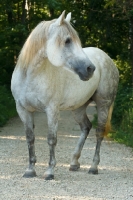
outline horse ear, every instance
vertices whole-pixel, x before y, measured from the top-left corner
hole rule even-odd
[[[63,22],[65,18],[65,9],[56,21],[55,23],[60,26]]]
[[[71,18],[71,12],[67,14],[66,19],[67,22],[70,22]]]

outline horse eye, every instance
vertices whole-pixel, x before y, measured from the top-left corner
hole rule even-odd
[[[71,43],[71,39],[69,38],[67,38],[65,42],[66,45]]]

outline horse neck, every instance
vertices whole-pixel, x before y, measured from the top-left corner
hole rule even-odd
[[[42,77],[42,76],[44,77],[45,75],[45,79],[51,79],[53,77],[57,70],[57,68],[51,64],[47,57],[47,56],[46,52],[44,48],[42,48],[36,55],[31,62],[27,69],[27,71],[28,77],[32,77],[31,78],[38,76]]]
[[[48,61],[45,49],[44,50],[44,46],[43,48],[39,50],[32,60],[31,60],[29,64],[26,68],[27,68],[26,71],[30,73],[37,70],[37,69],[41,67],[43,62],[47,63],[44,65],[47,65]]]

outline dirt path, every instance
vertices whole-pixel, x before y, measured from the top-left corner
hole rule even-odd
[[[80,134],[79,126],[75,122],[72,117],[71,113],[68,111],[66,112],[62,112],[60,118],[58,136],[58,143],[56,149],[56,153],[57,165],[55,169],[55,180],[49,181],[44,181],[43,174],[47,166],[49,158],[48,146],[46,141],[47,125],[46,116],[43,114],[36,114],[35,118],[36,126],[35,130],[36,138],[36,151],[37,159],[36,170],[38,177],[30,179],[22,178],[22,176],[27,166],[28,162],[27,144],[26,144],[23,126],[19,118],[12,119],[5,127],[1,129],[0,136],[0,200],[41,200],[108,200],[133,200],[133,153],[131,149],[122,145],[112,142],[104,140],[101,149],[101,161],[99,167],[99,175],[91,175],[87,173],[93,158],[95,146],[95,131],[93,128],[86,142],[80,159],[81,169],[77,172],[73,172],[69,171],[69,165],[71,158],[71,156],[77,141]],[[91,105],[87,112],[91,120],[95,111],[95,107]]]

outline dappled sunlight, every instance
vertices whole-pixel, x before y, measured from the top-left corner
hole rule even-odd
[[[61,133],[58,133],[58,134],[57,138],[58,136],[61,137],[74,138],[80,138],[80,135],[82,134],[76,135],[69,135]],[[89,139],[96,138],[94,134],[94,136],[90,136],[90,134],[87,139]]]
[[[20,166],[24,165],[23,162],[23,160],[29,158],[26,156],[19,156],[15,158],[17,159],[12,158],[9,156],[3,156],[3,159],[0,159],[0,163],[6,163],[6,165],[8,161],[10,164],[14,164],[18,166]],[[15,157],[15,154],[14,155]]]
[[[70,164],[59,163],[58,162],[57,167],[64,167],[69,168],[70,166]]]
[[[0,136],[0,139],[4,139],[17,140],[25,140],[25,137],[19,136]]]
[[[83,150],[95,150],[95,146],[93,147],[86,147],[88,148],[84,147],[83,146]]]
[[[77,136],[72,135],[68,135],[58,134],[58,136],[61,136],[69,138],[79,138],[80,136],[75,135]]]
[[[125,167],[119,167],[121,166],[117,167],[119,166],[114,166],[108,165],[110,166],[99,166],[100,171],[101,170],[105,170],[106,169],[108,171],[121,172],[126,172],[129,170]],[[133,173],[133,170],[132,171]]]
[[[72,200],[70,199],[75,200],[82,200],[86,198],[88,198],[88,200],[103,200],[103,198],[95,197],[90,197],[89,195],[89,197],[85,195],[79,196],[78,194],[78,198],[76,195],[71,197],[69,196],[71,195],[65,195],[61,196],[63,195],[59,196],[60,195],[56,196],[50,196],[50,200],[51,199],[55,200],[53,199],[58,200]],[[41,197],[42,198],[46,200],[49,200],[49,196],[45,195],[46,196],[42,195],[44,196],[31,196],[30,200],[31,198],[36,199],[37,199]]]
[[[47,140],[47,138],[41,137],[36,136],[36,140]]]
[[[20,140],[25,141],[26,139],[26,137],[24,136],[0,136],[0,139],[4,139],[13,140]],[[42,137],[40,137],[36,136],[36,140],[46,140],[46,138]]]
[[[119,166],[115,166],[107,165],[109,166],[104,165],[102,166],[97,167],[100,168],[98,169],[102,171],[104,170],[108,171],[121,172],[127,172],[128,170],[125,166],[125,168]],[[55,167],[56,171],[59,167],[64,168],[68,168],[69,170],[70,164],[71,163],[67,163],[67,164],[62,162],[61,164],[61,162],[56,164],[56,169]],[[83,169],[87,169],[87,170],[92,166],[89,164],[81,164],[80,169],[77,171],[81,171]],[[40,166],[47,167],[48,165],[48,163],[36,163],[36,166]],[[130,172],[133,172],[133,170],[131,171],[130,169]]]
[[[70,195],[45,195],[47,194],[43,195],[39,195],[33,194],[35,195],[30,195],[30,197],[28,199],[32,200],[37,199],[51,200],[49,199],[54,200],[83,200],[87,198],[89,200],[103,200],[103,198],[98,197],[94,197],[86,195],[79,196],[79,195],[76,196],[75,194],[73,197],[73,194],[70,198]],[[12,195],[8,195],[8,196],[10,199],[18,197],[19,200],[20,198],[20,197]],[[47,193],[47,192],[48,191],[44,192]]]
[[[7,180],[11,179],[11,176],[7,175],[9,176],[5,175],[7,176],[3,175],[0,175],[0,179],[2,179],[6,180],[7,178]]]
[[[39,162],[34,165],[39,166],[43,166],[47,167],[48,165],[48,163],[44,163],[46,162],[42,163]]]
[[[127,157],[129,158],[124,157],[123,160],[129,161],[133,161],[133,156],[132,158],[130,157],[131,158]]]

